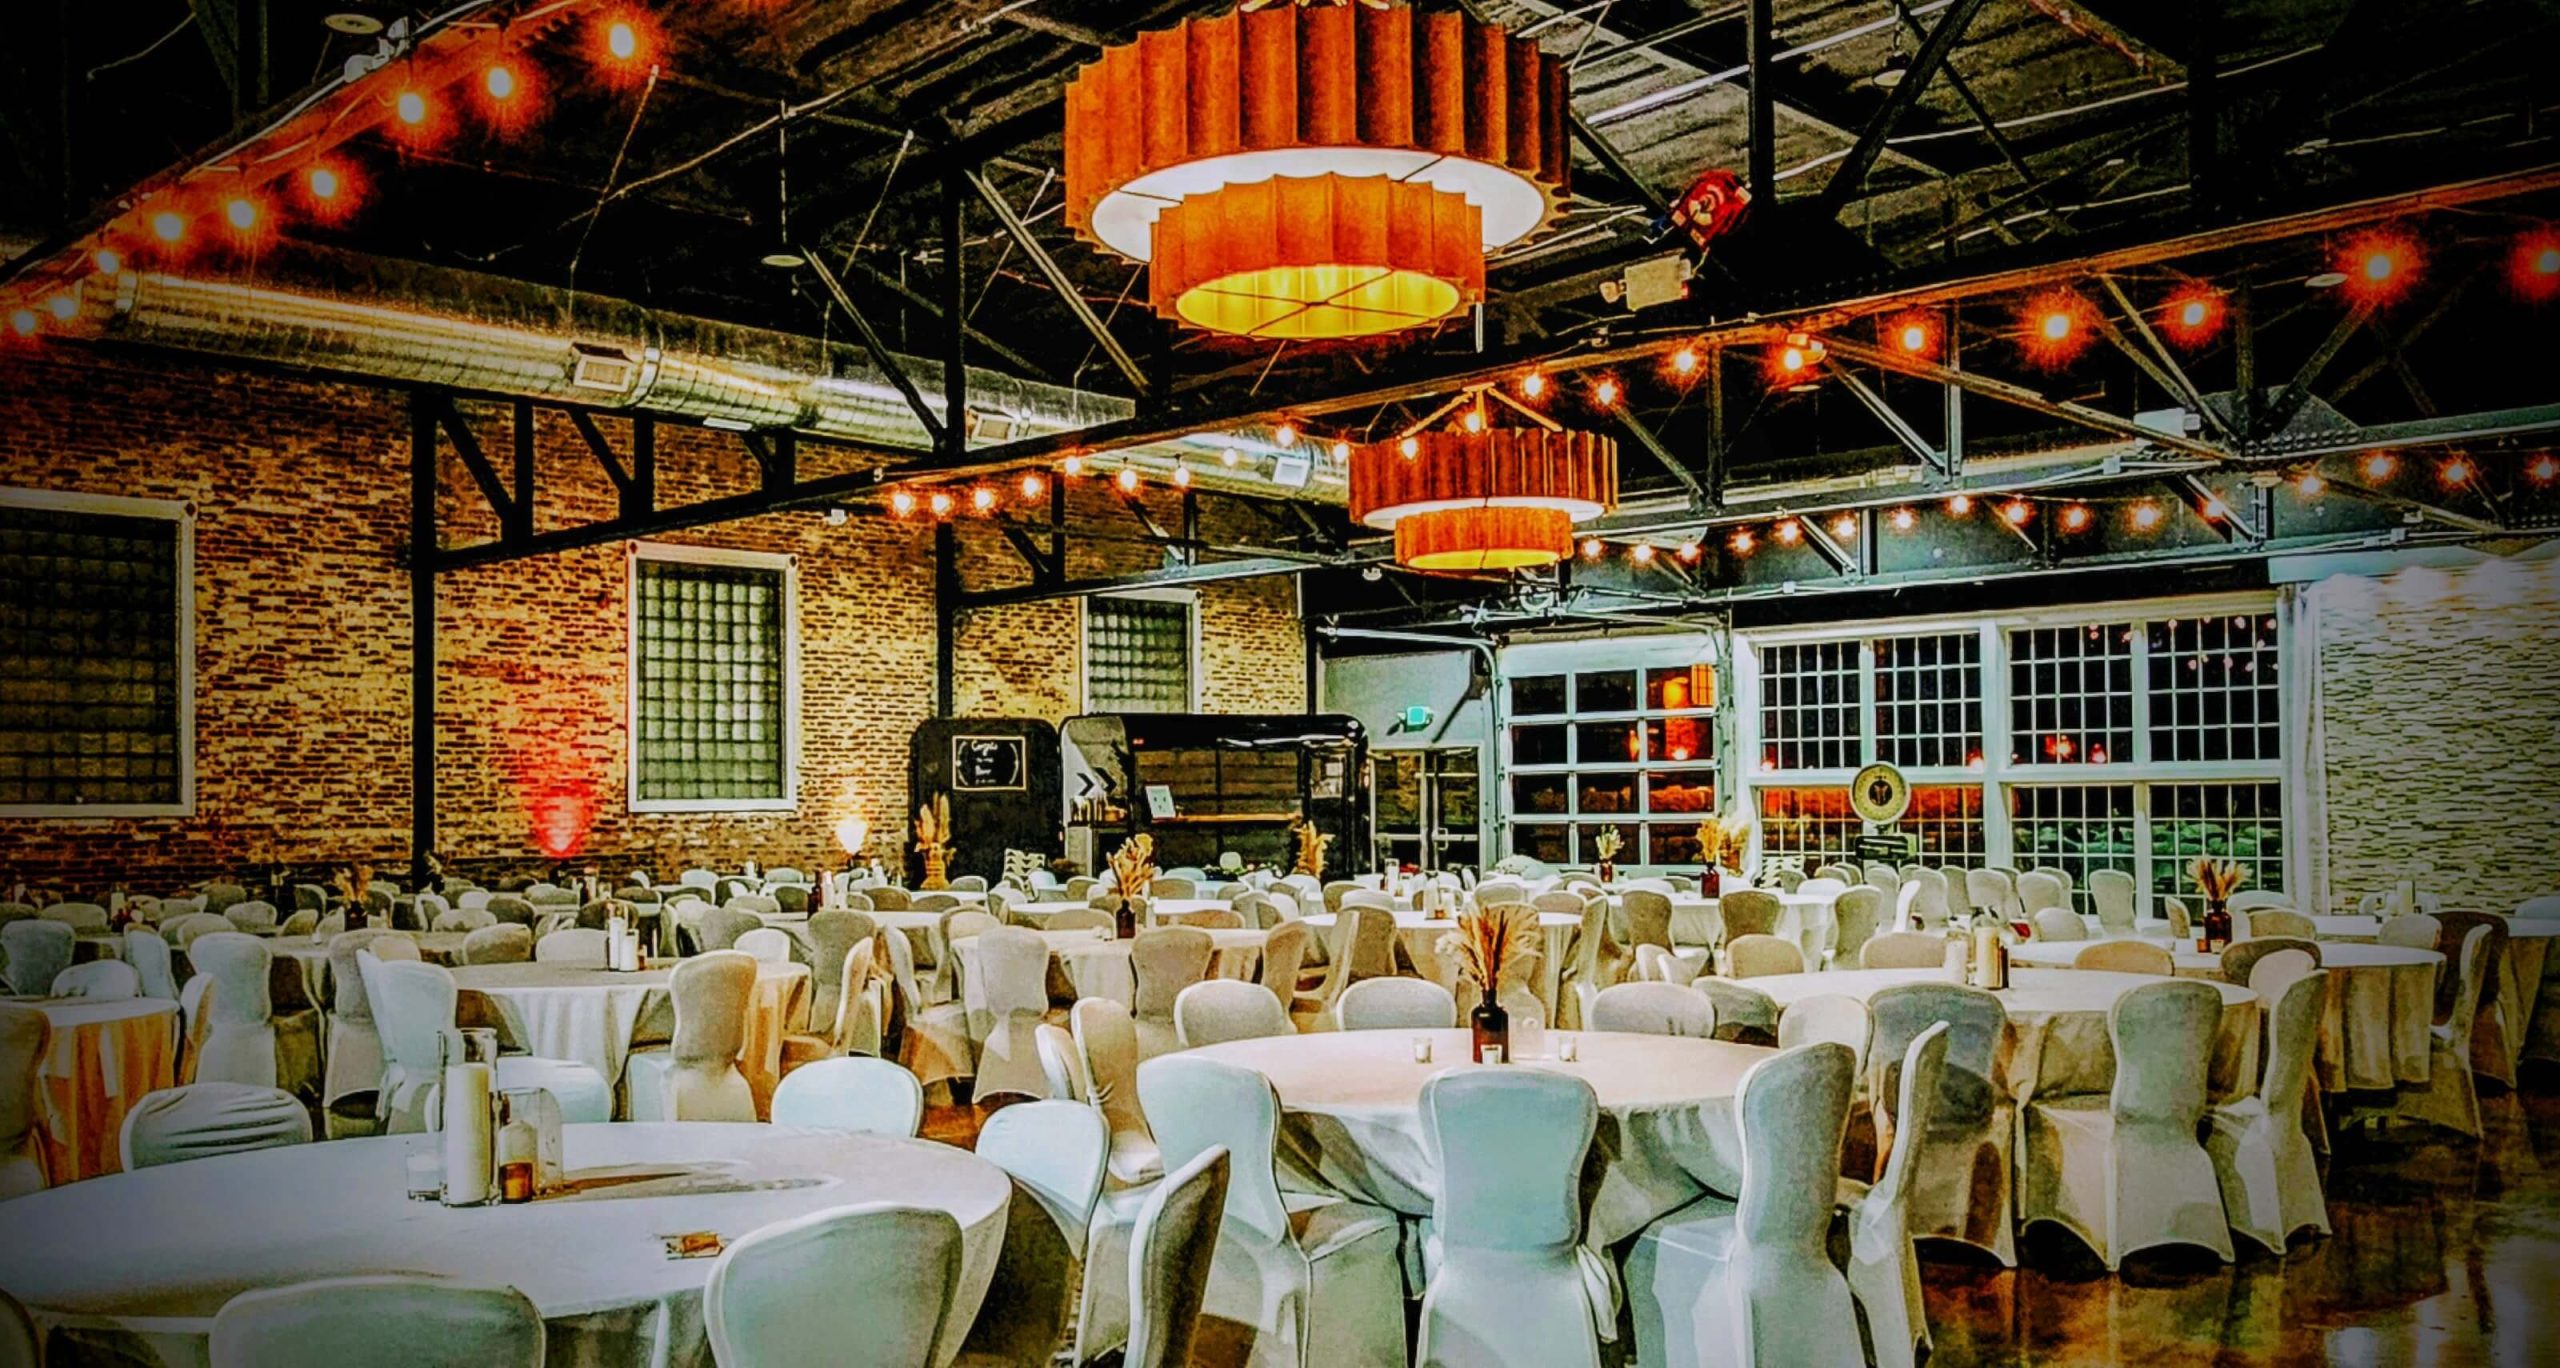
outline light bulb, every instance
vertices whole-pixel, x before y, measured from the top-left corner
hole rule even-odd
[[[1787,520],[1779,523],[1776,529],[1776,536],[1782,544],[1795,544],[1801,537],[1801,527],[1795,520]]]
[[[163,210],[152,215],[150,221],[151,230],[154,236],[164,243],[177,243],[184,237],[187,225],[185,217],[173,211]]]
[[[2359,467],[2368,480],[2379,480],[2387,478],[2393,473],[2396,467],[2396,457],[2387,452],[2373,452],[2366,456]]]
[[[937,517],[946,517],[953,511],[954,501],[949,492],[937,491],[930,496],[929,505],[931,512]]]
[[[394,103],[395,114],[399,121],[414,128],[423,124],[427,118],[428,108],[425,97],[417,91],[403,91],[398,94]]]
[[[978,486],[971,491],[971,503],[974,512],[984,515],[995,508],[998,498],[997,493],[992,487]]]
[[[1409,460],[1417,457],[1419,452],[1419,443],[1416,437],[1408,435],[1400,440],[1398,447],[1400,455],[1404,458]]]
[[[1631,550],[1631,557],[1636,564],[1648,564],[1653,560],[1656,554],[1656,548],[1648,543],[1640,543]]]
[[[2135,506],[2131,515],[2132,523],[2137,530],[2148,531],[2156,529],[2162,519],[2162,511],[2158,505],[2146,502]]]
[[[1916,517],[1912,509],[1906,508],[1897,508],[1891,515],[1891,523],[1895,530],[1908,532],[1916,526]]]
[[[1831,529],[1836,539],[1849,540],[1854,538],[1858,529],[1858,522],[1855,516],[1850,514],[1842,514],[1831,523]]]
[[[1347,463],[1351,454],[1351,446],[1347,441],[1336,440],[1331,447],[1330,453],[1333,461],[1338,464]]]
[[[2040,326],[2041,333],[2047,340],[2058,342],[2068,338],[2072,330],[2072,318],[2066,313],[2057,311],[2048,313],[2043,317]]]
[[[30,337],[36,332],[40,321],[34,309],[18,308],[10,312],[10,327],[19,337]]]
[[[512,97],[517,91],[517,78],[510,67],[502,63],[489,66],[484,75],[484,86],[491,99],[503,101]]]
[[[1581,547],[1582,553],[1587,559],[1597,559],[1603,552],[1603,544],[1598,538],[1589,538],[1584,540]]]
[[[1926,350],[1928,336],[1925,328],[1917,324],[1907,324],[1900,330],[1899,339],[1902,349],[1911,353],[1918,353]]]
[[[1123,493],[1134,493],[1139,489],[1141,481],[1138,473],[1134,468],[1124,467],[1115,474],[1114,482]]]
[[[1297,439],[1297,430],[1293,424],[1285,421],[1274,427],[1274,438],[1277,445],[1286,448],[1294,445]]]
[[[1083,475],[1085,462],[1081,455],[1069,455],[1061,461],[1061,472],[1068,477],[1077,477]]]
[[[1755,539],[1749,528],[1736,529],[1730,541],[1731,548],[1737,554],[1748,554],[1754,549]]]
[[[2315,497],[2324,492],[2326,486],[2325,478],[2316,471],[2306,471],[2296,479],[2296,490],[2305,497]]]
[[[916,497],[910,492],[903,489],[892,492],[889,503],[892,511],[896,516],[903,517],[913,514],[917,503]]]
[[[1518,384],[1523,396],[1534,399],[1542,395],[1546,387],[1546,380],[1541,372],[1531,371],[1524,376]]]
[[[1683,562],[1694,562],[1699,559],[1702,549],[1700,544],[1695,538],[1682,542],[1677,549],[1677,555]]]
[[[1178,464],[1172,474],[1171,479],[1173,484],[1179,488],[1188,489],[1192,484],[1194,478],[1189,466]],[[1134,476],[1134,471],[1124,472]]]
[[[2001,513],[2005,520],[2014,526],[2023,526],[2032,517],[2032,506],[2021,500],[2013,500],[2003,506]]]
[[[1699,364],[1699,356],[1693,348],[1683,347],[1672,354],[1671,363],[1673,370],[1678,374],[1687,375],[1695,371]]]
[[[234,230],[246,232],[256,227],[260,216],[257,203],[246,196],[232,198],[225,202],[224,211],[226,220]]]
[[[1027,472],[1020,478],[1019,487],[1024,498],[1029,499],[1037,499],[1045,490],[1045,480],[1036,472]]]
[[[115,274],[121,271],[122,263],[121,254],[113,249],[103,248],[94,253],[93,261],[97,271],[108,274]]]
[[[1596,401],[1603,406],[1613,405],[1619,397],[1619,387],[1613,379],[1604,378],[1596,383],[1593,393]]]
[[[1221,461],[1223,465],[1231,469],[1239,466],[1241,461],[1241,454],[1235,447],[1227,447],[1221,451]]]
[[[1463,416],[1462,425],[1466,432],[1473,434],[1481,433],[1485,425],[1484,415],[1480,409],[1470,409]]]
[[[638,35],[629,21],[615,20],[609,25],[606,35],[606,49],[615,60],[628,61],[637,55],[639,47]]]
[[[1959,493],[1948,499],[1947,507],[1950,514],[1959,517],[1967,516],[1971,510],[1973,502],[1968,495]]]
[[[2090,509],[2083,505],[2074,504],[2065,508],[2062,517],[2063,528],[2067,531],[2077,532],[2086,529],[2089,525],[2093,516]]]
[[[336,198],[341,188],[341,179],[334,169],[324,166],[311,168],[305,183],[313,198],[323,201],[330,201]]]

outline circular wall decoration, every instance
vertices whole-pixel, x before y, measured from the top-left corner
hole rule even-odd
[[[1870,823],[1888,824],[1898,821],[1908,808],[1911,796],[1909,783],[1900,771],[1890,764],[1875,763],[1859,771],[1850,785],[1850,799],[1853,809],[1860,818]]]

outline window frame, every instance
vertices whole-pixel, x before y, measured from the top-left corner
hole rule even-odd
[[[1562,830],[1569,858],[1558,863],[1587,868],[1596,862],[1583,845],[1586,831],[1602,826],[1620,827],[1626,843],[1613,863],[1622,871],[1696,869],[1696,864],[1651,862],[1651,829],[1660,825],[1692,830],[1709,812],[1658,813],[1651,810],[1653,776],[1706,771],[1714,777],[1714,812],[1728,811],[1732,801],[1726,757],[1731,745],[1732,669],[1723,635],[1691,632],[1592,640],[1524,642],[1499,648],[1494,689],[1498,769],[1496,817],[1505,854],[1520,854],[1516,836],[1521,827]],[[1710,670],[1716,691],[1710,704],[1671,708],[1652,707],[1649,682],[1652,671],[1701,668]],[[1651,759],[1648,725],[1670,719],[1694,720],[1704,728],[1709,754],[1684,760]],[[1638,758],[1583,761],[1580,726],[1617,723],[1634,726]],[[1569,737],[1565,762],[1529,765],[1515,763],[1514,729],[1541,726],[1561,727]],[[1630,673],[1636,686],[1633,708],[1583,711],[1579,694],[1581,676]],[[1515,679],[1546,676],[1566,678],[1564,703],[1560,711],[1519,716],[1512,711],[1511,689]],[[1614,814],[1581,812],[1580,780],[1586,776],[1607,779],[1623,776],[1634,788],[1634,810]],[[1565,778],[1569,795],[1565,813],[1522,813],[1515,805],[1517,778]]]
[[[195,816],[197,807],[196,691],[196,655],[198,639],[195,576],[195,513],[189,502],[15,487],[0,487],[0,505],[64,513],[166,520],[175,524],[174,617],[176,626],[174,683],[176,724],[177,798],[169,803],[68,804],[0,804],[0,819],[79,819]]]
[[[802,696],[799,651],[800,625],[796,558],[787,554],[654,542],[634,542],[626,555],[626,721],[625,744],[626,800],[628,811],[637,815],[785,813],[798,811],[802,741]],[[777,571],[782,588],[781,659],[783,718],[781,793],[773,797],[654,799],[642,797],[641,674],[643,661],[640,581],[642,561]]]
[[[1095,713],[1091,687],[1091,620],[1096,599],[1138,600],[1181,603],[1186,608],[1186,643],[1187,705],[1181,710],[1196,713],[1203,710],[1202,619],[1197,589],[1178,588],[1132,589],[1082,596],[1078,601],[1077,712]]]

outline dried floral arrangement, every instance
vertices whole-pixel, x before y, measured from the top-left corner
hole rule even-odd
[[[1323,871],[1326,846],[1331,839],[1320,831],[1302,815],[1294,819],[1289,830],[1294,854],[1293,872],[1321,878]]]
[[[2238,862],[2209,856],[2199,856],[2188,865],[2187,872],[2190,879],[2209,904],[2225,903],[2248,879],[2248,869]]]
[[[952,829],[947,795],[936,795],[917,811],[914,831],[919,854],[923,867],[923,876],[918,886],[922,891],[948,888],[947,868],[952,849],[950,842]]]
[[[1153,860],[1154,842],[1151,835],[1140,833],[1123,842],[1112,854],[1109,861],[1117,890],[1122,897],[1140,896],[1156,876],[1157,870]]]
[[[1701,820],[1696,830],[1701,862],[1725,869],[1740,870],[1747,859],[1752,826],[1751,820],[1737,809],[1731,815],[1711,813]]]
[[[1597,860],[1604,862],[1613,861],[1624,843],[1624,836],[1618,827],[1610,826],[1601,829],[1594,839],[1593,847]]]
[[[1539,955],[1539,925],[1535,912],[1524,904],[1508,903],[1476,908],[1459,914],[1455,930],[1442,936],[1436,945],[1440,953],[1456,962],[1461,976],[1493,993],[1529,980]]]

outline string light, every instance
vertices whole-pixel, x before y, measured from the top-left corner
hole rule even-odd
[[[355,181],[352,172],[334,161],[322,161],[309,166],[296,181],[301,209],[313,218],[323,222],[335,222],[351,212],[357,198]]]
[[[1670,358],[1671,369],[1678,375],[1686,376],[1695,372],[1699,365],[1699,355],[1693,348],[1684,346],[1673,353]]]
[[[396,95],[393,104],[394,115],[398,122],[416,130],[423,130],[430,114],[430,106],[424,93],[413,90],[403,90]]]
[[[2446,461],[2440,469],[2440,477],[2448,487],[2468,483],[2475,473],[2475,469],[2467,457],[2455,457]]]
[[[1604,407],[1615,405],[1619,396],[1619,386],[1613,378],[1604,377],[1595,383],[1593,390],[1593,396],[1596,402]]]
[[[1280,447],[1287,448],[1295,445],[1298,435],[1297,429],[1293,423],[1284,420],[1274,428],[1274,442]]]
[[[1081,455],[1070,454],[1061,461],[1061,473],[1070,478],[1079,477],[1084,473],[1085,461]]]
[[[1737,528],[1730,540],[1730,546],[1734,553],[1740,555],[1747,555],[1754,549],[1755,541],[1753,533],[1747,528]]]
[[[1701,544],[1694,537],[1680,543],[1676,553],[1681,561],[1694,563],[1700,558],[1702,551]]]
[[[1189,489],[1192,485],[1194,477],[1190,468],[1185,464],[1178,464],[1170,477],[1176,488]],[[1136,473],[1132,470],[1123,472],[1134,479]]]
[[[1485,426],[1484,414],[1479,407],[1467,411],[1462,417],[1461,425],[1468,434],[1480,434]]]
[[[2001,515],[2013,527],[2023,526],[2031,519],[2033,512],[2032,505],[2021,499],[2012,499],[2001,508]]]
[[[34,336],[39,324],[38,315],[31,309],[21,307],[12,311],[10,315],[10,327],[21,338]]]
[[[2396,457],[2389,452],[2377,451],[2367,455],[2360,464],[2361,473],[2369,480],[2378,481],[2389,478],[2396,470]]]
[[[2093,520],[2093,514],[2089,508],[2080,504],[2072,504],[2065,507],[2062,516],[2062,527],[2069,532],[2079,532],[2088,528]]]
[[[2208,495],[2199,511],[2202,517],[2209,521],[2219,521],[2229,516],[2229,507],[2219,495]]]
[[[2510,277],[2515,292],[2528,300],[2543,301],[2560,294],[2560,230],[2544,228],[2528,234],[2518,242],[2511,262]]]
[[[483,88],[490,99],[503,102],[512,98],[517,92],[517,77],[512,67],[502,62],[493,64],[484,71]]]
[[[2560,478],[2560,458],[2550,453],[2544,453],[2535,458],[2527,467],[2526,474],[2535,484],[2548,484]]]
[[[1351,454],[1351,446],[1347,441],[1337,440],[1331,446],[1330,453],[1333,461],[1337,464],[1344,464],[1348,462]]]
[[[999,498],[994,488],[981,485],[974,488],[971,492],[971,505],[974,512],[983,515],[993,511]]]
[[[1548,382],[1541,371],[1532,370],[1522,377],[1519,383],[1520,392],[1527,398],[1536,399],[1543,395]]]
[[[949,492],[937,490],[930,496],[929,503],[930,510],[936,518],[946,517],[953,511],[954,501]]]
[[[1114,476],[1115,485],[1125,494],[1136,493],[1140,487],[1141,479],[1134,467],[1123,467]],[[1185,479],[1185,469],[1177,466],[1176,483],[1183,483]]]
[[[1602,554],[1604,549],[1603,543],[1598,538],[1587,538],[1582,543],[1581,548],[1583,556],[1587,559],[1597,560]]]
[[[905,517],[914,513],[917,503],[914,493],[901,489],[893,492],[890,496],[890,508],[897,517]]]
[[[1411,460],[1417,458],[1419,453],[1419,443],[1416,437],[1408,435],[1402,438],[1398,444],[1398,452],[1404,459]]]
[[[1974,503],[1969,495],[1960,493],[1951,497],[1947,503],[1947,510],[1952,516],[1961,517],[1968,516]]]
[[[2211,340],[2220,330],[2227,316],[2227,304],[2221,293],[2203,285],[2192,285],[2171,296],[2162,310],[2159,330],[2171,341],[2186,347],[2200,346]]]
[[[248,196],[234,196],[226,201],[223,207],[225,220],[235,232],[246,233],[254,231],[259,225],[262,216],[258,202]]]
[[[1906,507],[1894,509],[1890,515],[1891,524],[1895,530],[1905,532],[1912,531],[1916,524],[1916,515],[1912,509]]]
[[[2316,497],[2325,491],[2326,485],[2325,479],[2317,470],[2306,470],[2297,477],[2295,484],[2297,492],[2302,496],[2307,498]]]
[[[2143,502],[2133,508],[2131,514],[2132,525],[2138,530],[2148,532],[2156,529],[2162,521],[2163,515],[2161,508],[2155,503]]]
[[[2377,305],[2390,301],[2411,286],[2423,262],[2415,240],[2396,231],[2384,229],[2364,233],[2349,241],[2341,252],[2336,268],[2345,275],[2344,284],[2350,295],[2365,303]]]
[[[1631,559],[1637,564],[1641,565],[1648,564],[1655,558],[1656,548],[1650,543],[1639,543],[1631,549]]]
[[[1036,499],[1045,492],[1046,484],[1042,477],[1036,472],[1026,472],[1019,481],[1019,487],[1024,499]]]
[[[47,300],[47,309],[58,321],[69,322],[77,315],[78,303],[74,296],[65,293],[52,296]]]
[[[1798,542],[1801,536],[1801,527],[1797,521],[1790,519],[1779,522],[1775,529],[1777,538],[1783,544],[1792,545]]]
[[[93,255],[93,263],[99,272],[111,275],[121,273],[123,262],[121,253],[111,248],[101,248]]]
[[[2027,305],[2021,328],[2021,345],[2031,362],[2049,368],[2059,368],[2078,356],[2089,343],[2091,310],[2084,298],[2067,289],[2055,289],[2039,295]]]
[[[1231,446],[1223,449],[1221,453],[1221,461],[1224,466],[1231,469],[1236,468],[1240,465],[1242,457],[1238,449]]]
[[[1882,324],[1882,333],[1888,344],[1906,355],[1921,357],[1933,355],[1938,350],[1939,324],[1935,316],[1927,312],[1914,310],[1895,315]]]
[[[1832,522],[1831,530],[1836,539],[1844,541],[1854,539],[1858,530],[1858,520],[1854,514],[1843,513]]]
[[[180,243],[186,235],[188,224],[187,217],[175,211],[163,209],[150,216],[149,226],[153,236],[164,244],[174,245]]]

